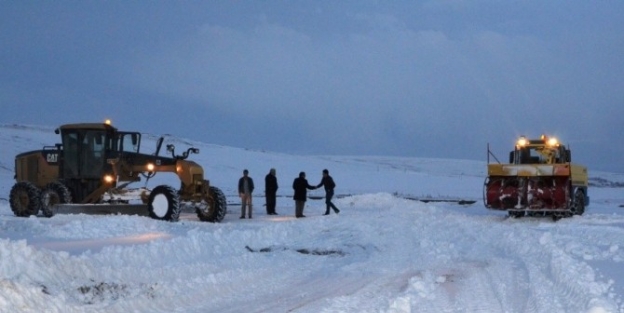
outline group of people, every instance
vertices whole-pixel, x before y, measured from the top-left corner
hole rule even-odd
[[[325,190],[325,194],[326,211],[324,215],[329,215],[331,210],[338,214],[341,211],[331,202],[334,194],[335,183],[328,170],[324,168],[321,182],[315,186],[310,185],[307,180],[305,172],[300,172],[298,177],[293,182],[292,188],[294,189],[295,215],[298,218],[306,217],[303,212],[307,198],[307,190],[313,190],[323,186]],[[238,190],[241,201],[241,219],[252,218],[252,195],[254,188],[254,183],[247,169],[244,169],[243,176],[239,179],[238,186]],[[277,215],[276,208],[276,201],[278,186],[276,174],[276,170],[272,167],[265,178],[265,186],[266,208],[268,215]]]

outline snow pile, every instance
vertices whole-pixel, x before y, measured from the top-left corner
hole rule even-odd
[[[592,312],[623,312],[624,273],[621,269],[624,256],[624,217],[619,206],[624,202],[621,188],[591,188],[592,202],[584,216],[559,220],[533,218],[509,219],[505,214],[486,210],[480,201],[485,163],[476,161],[367,157],[302,157],[193,143],[203,152],[197,157],[214,183],[228,194],[229,212],[221,224],[200,223],[194,214],[183,214],[177,224],[136,216],[59,215],[52,217],[15,218],[6,200],[0,200],[0,288],[0,312]],[[309,217],[295,220],[291,184],[298,171],[304,170],[313,184],[323,168],[328,168],[338,185],[336,203],[342,213],[322,216],[325,210],[323,200],[309,200],[304,213]],[[248,168],[260,190],[254,199],[254,219],[240,220],[234,188],[243,168]],[[20,138],[7,148],[11,153],[39,149],[30,145],[50,139],[36,128],[4,127],[0,133],[0,141],[11,142],[11,138]],[[263,178],[270,167],[277,167],[279,184],[277,216],[266,215],[262,195]],[[7,198],[12,182],[12,157],[5,152],[0,160],[0,188]],[[454,202],[424,202],[406,199],[424,197],[477,200],[473,205],[460,205]],[[600,177],[617,183],[623,176],[611,173]],[[322,191],[312,191],[312,196],[323,196]]]

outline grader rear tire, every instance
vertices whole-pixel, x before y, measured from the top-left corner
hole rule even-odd
[[[9,200],[11,208],[15,215],[21,217],[27,217],[33,215],[37,215],[41,205],[40,190],[33,184],[29,182],[18,182],[11,188]]]
[[[209,187],[208,192],[201,206],[196,208],[196,212],[198,217],[201,221],[214,222],[221,222],[225,216],[227,212],[227,203],[226,198],[221,190],[215,187]]]
[[[174,221],[178,221],[180,213],[180,202],[178,193],[171,186],[161,185],[153,189],[148,198],[148,209],[150,217],[159,220]]]

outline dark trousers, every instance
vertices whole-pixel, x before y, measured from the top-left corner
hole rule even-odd
[[[266,196],[266,206],[267,214],[273,214],[277,212],[275,210],[276,206],[276,194],[274,193],[267,193]]]
[[[334,210],[335,213],[339,213],[340,211],[331,201],[333,197],[334,193],[334,191],[332,190],[327,190],[326,193],[326,202],[325,200],[326,206],[326,210],[325,214],[329,214],[330,212],[330,208]]]
[[[298,217],[304,217],[303,212],[305,205],[305,201],[295,200],[295,216]]]

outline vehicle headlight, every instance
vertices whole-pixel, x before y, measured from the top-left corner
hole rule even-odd
[[[105,175],[104,177],[104,181],[107,183],[113,183],[115,181],[115,177],[114,179],[113,175]]]
[[[527,145],[528,144],[528,140],[523,136],[518,139],[517,144],[519,147],[523,147]]]
[[[555,138],[549,138],[548,141],[548,145],[553,146],[557,146],[558,144],[558,140]]]

